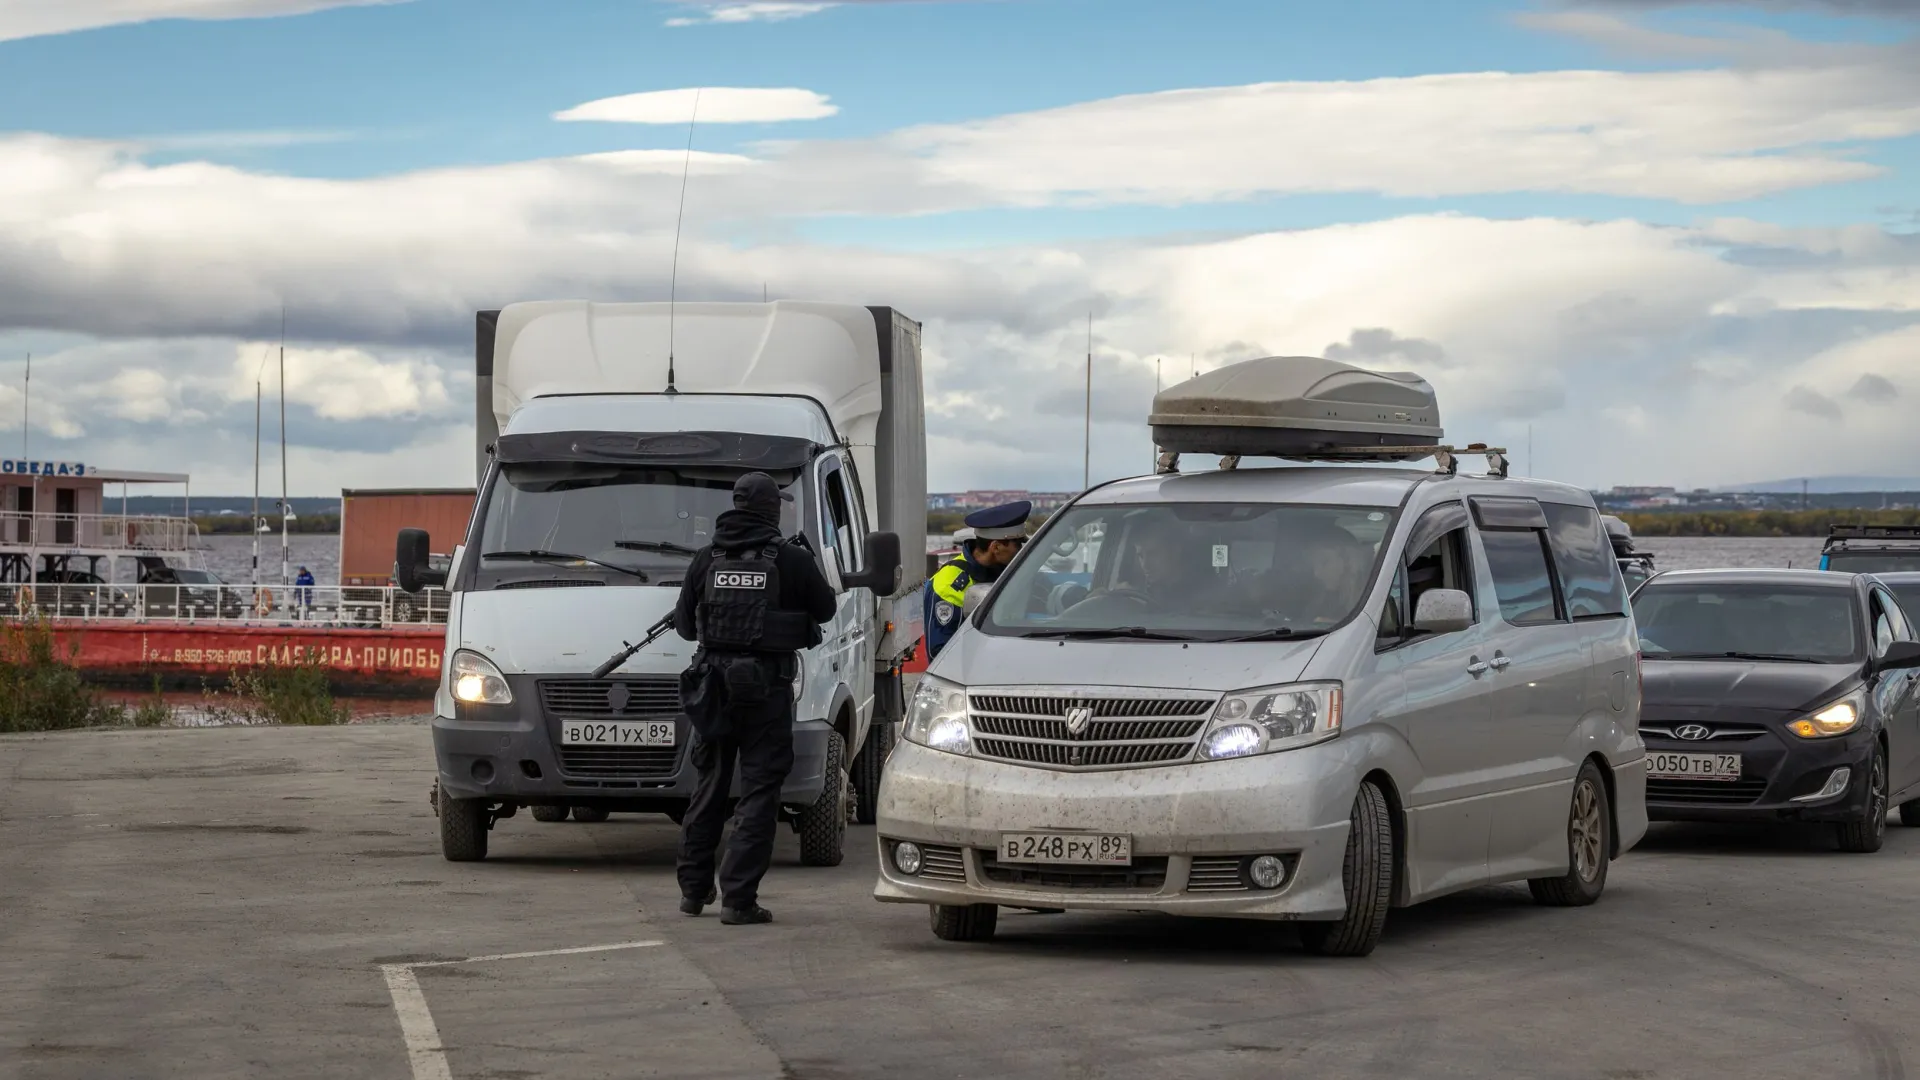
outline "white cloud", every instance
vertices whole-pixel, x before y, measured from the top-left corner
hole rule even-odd
[[[823,94],[798,88],[751,88],[709,87],[645,92],[594,100],[554,114],[555,121],[601,121],[644,124],[686,125],[698,110],[699,123],[758,123],[820,119],[836,115],[840,110]]]
[[[701,15],[668,18],[665,25],[672,27],[681,27],[706,24],[732,24],[767,21],[783,21],[815,14],[839,5],[834,2],[799,2],[795,0],[745,0],[745,2],[726,2],[703,5],[705,9]]]
[[[298,15],[330,8],[408,2],[404,0],[8,0],[0,6],[0,41],[71,32],[119,24],[144,22],[162,19],[218,20]]]
[[[285,358],[287,400],[310,407],[321,419],[336,421],[403,418],[444,410],[450,402],[440,368],[421,358],[405,356],[382,358],[362,348],[288,347]],[[230,401],[252,402],[257,379],[265,395],[277,397],[277,353],[264,342],[243,342],[236,344],[226,395]]]

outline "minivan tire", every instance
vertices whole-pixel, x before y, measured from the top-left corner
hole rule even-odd
[[[1879,851],[1884,842],[1888,809],[1888,769],[1885,751],[1876,742],[1868,772],[1871,788],[1865,813],[1861,820],[1842,823],[1836,827],[1838,847],[1841,851],[1851,853],[1871,853]],[[1903,808],[1903,822],[1907,819]]]
[[[569,813],[569,808],[565,806],[537,806],[531,807],[531,816],[535,821],[548,823],[561,822],[567,820]]]
[[[829,732],[826,759],[823,766],[824,789],[814,803],[800,812],[796,822],[800,843],[800,861],[803,866],[826,867],[839,865],[843,861],[848,818],[846,794],[850,784],[845,765],[845,741],[838,731]]]
[[[998,906],[989,904],[969,905],[930,905],[930,925],[935,936],[941,940],[961,942],[976,942],[990,940],[996,933]]]
[[[1547,906],[1568,907],[1585,906],[1596,902],[1604,891],[1612,852],[1612,815],[1605,778],[1596,763],[1590,759],[1583,763],[1576,776],[1570,801],[1567,829],[1569,868],[1566,874],[1558,877],[1528,879],[1529,888],[1536,902]]]
[[[450,797],[444,787],[438,789],[437,814],[444,858],[449,862],[483,861],[487,857],[490,822],[489,803],[484,799],[457,799]]]
[[[895,736],[893,723],[876,717],[870,725],[860,755],[856,760],[853,772],[853,780],[856,799],[855,822],[861,825],[874,825],[877,820],[878,794],[885,763],[894,746]]]
[[[571,815],[574,821],[585,823],[596,823],[605,822],[610,817],[610,813],[607,809],[583,806],[576,806],[572,808]]]
[[[1372,952],[1382,936],[1392,897],[1395,856],[1391,813],[1383,790],[1371,780],[1361,783],[1350,816],[1351,826],[1343,862],[1342,879],[1347,911],[1339,921],[1301,923],[1300,930],[1302,941],[1310,951],[1329,956],[1366,956]]]

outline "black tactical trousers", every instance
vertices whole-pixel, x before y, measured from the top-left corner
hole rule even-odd
[[[678,879],[683,896],[703,900],[715,879],[715,863],[730,805],[734,812],[732,829],[718,873],[722,903],[729,908],[748,908],[757,902],[759,884],[769,868],[776,830],[781,791],[795,761],[793,738],[794,706],[789,686],[778,682],[768,700],[747,710],[731,706],[732,735],[711,741],[696,736],[691,752],[698,775],[696,792],[684,818],[677,867]],[[736,805],[729,797],[737,762],[741,794]]]

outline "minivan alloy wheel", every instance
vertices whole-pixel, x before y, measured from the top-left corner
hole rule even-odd
[[[1570,825],[1570,841],[1576,872],[1583,881],[1592,882],[1603,864],[1603,844],[1605,832],[1602,820],[1601,801],[1591,778],[1582,777],[1576,787]]]

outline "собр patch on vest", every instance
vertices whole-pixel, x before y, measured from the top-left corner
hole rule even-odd
[[[715,571],[712,580],[712,586],[717,589],[764,590],[768,583],[768,574],[762,571]]]

